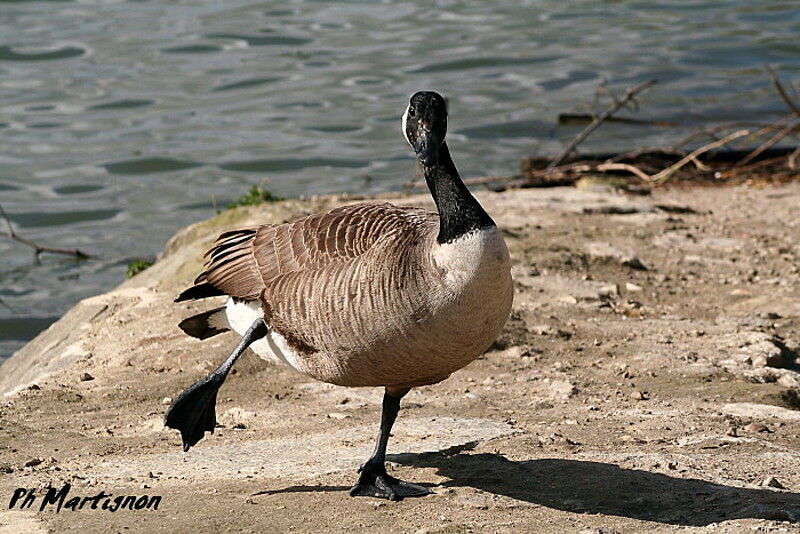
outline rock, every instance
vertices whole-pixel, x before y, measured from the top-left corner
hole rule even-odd
[[[765,425],[760,423],[751,422],[742,429],[748,432],[757,433],[765,432],[770,433],[770,429]]]
[[[40,334],[11,357],[4,362],[2,367],[3,371],[0,375],[0,394],[16,391],[20,384],[28,384],[69,368],[86,353],[81,337],[85,330],[82,326],[90,323],[102,315],[107,313],[109,308],[108,301],[112,299],[113,292],[83,300],[67,312],[62,318]]]
[[[721,410],[724,414],[755,419],[768,419],[772,418],[784,421],[800,421],[800,411],[785,408],[776,406],[752,403],[731,403],[723,405]]]
[[[648,270],[639,258],[630,253],[621,250],[608,243],[600,242],[591,242],[586,245],[585,249],[589,256],[598,259],[609,259],[614,260],[623,265],[636,270]]]
[[[546,385],[547,383],[548,393],[551,398],[561,400],[566,400],[572,397],[578,393],[578,391],[574,384],[567,380],[561,379],[545,379]]]
[[[781,375],[777,380],[778,384],[788,388],[800,389],[800,373],[792,371],[784,371]]]
[[[750,315],[737,316],[721,315],[717,316],[715,320],[716,324],[728,327],[733,327],[738,329],[745,328],[768,328],[772,325],[773,321],[767,319],[759,316],[750,314]]]
[[[89,381],[94,380],[94,377],[90,374],[87,372],[83,372],[80,377],[80,381]]]
[[[694,209],[689,206],[670,202],[663,203],[659,203],[655,204],[655,208],[662,211],[669,213],[678,214],[697,214],[698,212]]]
[[[539,291],[545,299],[556,301],[562,298],[571,303],[584,302],[590,302],[617,297],[617,291],[616,284],[592,280],[582,280],[577,278],[558,275],[543,275],[533,278],[525,278],[516,280],[522,285]],[[537,322],[542,321],[540,317]]]
[[[170,397],[165,397],[161,400],[161,404],[163,405],[167,405],[171,404],[173,399]]]
[[[28,460],[24,463],[24,467],[34,467],[39,465],[45,461],[41,458],[36,457],[38,458],[33,458]]]
[[[763,332],[751,331],[745,331],[727,335],[723,339],[722,350],[732,352],[731,358],[745,365],[755,368],[779,368],[791,363],[794,355],[779,338]]]
[[[649,400],[649,396],[647,392],[639,391],[635,391],[631,392],[630,397],[635,400],[639,400],[643,401],[645,400]]]
[[[644,289],[642,287],[636,284],[630,282],[626,282],[625,287],[626,291],[631,292],[640,292]]]
[[[629,267],[635,270],[648,270],[648,267],[637,257],[632,257],[623,261],[622,260],[622,265]]]
[[[487,495],[481,494],[468,494],[466,495],[458,496],[455,501],[463,506],[479,510],[487,510],[491,502]]]
[[[787,489],[773,476],[769,476],[760,484],[765,487],[769,487],[781,489]]]
[[[630,204],[619,204],[613,205],[588,206],[583,208],[583,213],[588,214],[601,214],[624,215],[638,213],[644,211],[648,211],[648,208]]]
[[[747,369],[739,373],[750,381],[750,382],[763,384],[770,383],[774,383],[780,378],[781,374],[778,370],[770,367],[762,367],[764,368],[751,369]]]
[[[528,330],[532,333],[538,335],[544,336],[551,335],[555,335],[558,331],[550,325],[546,324],[538,324],[529,327]]]

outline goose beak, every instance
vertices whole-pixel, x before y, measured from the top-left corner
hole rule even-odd
[[[429,168],[438,164],[438,151],[440,143],[436,134],[425,128],[419,128],[414,148],[419,160],[423,166]]]

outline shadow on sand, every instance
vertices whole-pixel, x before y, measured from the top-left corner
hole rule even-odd
[[[622,468],[614,464],[566,459],[540,459],[525,461],[511,461],[497,454],[447,454],[395,455],[391,460],[405,465],[436,468],[441,475],[452,479],[442,485],[452,487],[468,486],[492,493],[568,512],[612,515],[677,525],[703,526],[715,522],[743,518],[800,521],[800,494],[762,489],[752,489],[721,485],[697,479],[684,479],[641,470]]]
[[[726,520],[746,518],[791,521],[800,521],[800,494],[762,489],[752,489],[721,485],[697,479],[684,479],[646,471],[622,468],[614,464],[564,459],[540,459],[525,461],[511,461],[497,454],[456,454],[428,453],[390,455],[387,459],[404,465],[437,469],[439,474],[451,480],[441,485],[448,487],[471,487],[490,493],[569,512],[611,515],[675,525],[702,526]],[[255,495],[283,493],[340,491],[346,494],[348,486],[294,486],[278,490],[260,492]]]

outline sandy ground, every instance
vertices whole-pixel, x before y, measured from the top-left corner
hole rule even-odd
[[[480,194],[482,202],[504,228],[514,264],[516,292],[513,314],[498,342],[483,357],[440,384],[415,390],[407,396],[390,447],[390,471],[398,477],[430,486],[434,495],[395,503],[346,495],[378,429],[380,390],[335,388],[246,355],[219,394],[217,432],[184,455],[177,433],[160,424],[169,399],[217,365],[237,340],[231,333],[201,342],[183,336],[175,324],[207,303],[173,304],[171,300],[199,269],[200,253],[216,233],[252,221],[281,221],[343,201],[333,198],[240,209],[184,230],[169,243],[160,263],[112,292],[83,302],[0,369],[0,390],[7,391],[0,412],[0,532],[392,532],[441,533],[484,532],[600,533],[657,532],[800,532],[800,377],[797,354],[800,337],[800,184],[765,189],[729,188],[663,191],[650,196],[625,196],[605,189],[569,188]],[[37,510],[46,487],[72,484],[71,495],[162,495],[158,511]],[[29,511],[7,510],[17,487],[35,488],[39,499]],[[425,195],[400,200],[427,205]]]

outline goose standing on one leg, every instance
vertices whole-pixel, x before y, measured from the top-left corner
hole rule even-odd
[[[373,456],[360,468],[360,476],[350,495],[366,495],[393,499],[429,493],[425,488],[389,477],[384,467],[387,442],[403,396],[413,387],[437,383],[477,358],[495,340],[511,311],[512,295],[509,254],[500,231],[461,180],[445,143],[447,112],[445,100],[435,92],[414,93],[402,119],[404,135],[417,154],[438,212],[374,202],[345,206],[285,224],[243,229],[222,234],[208,253],[206,266],[192,287],[181,294],[176,301],[228,295],[227,305],[184,320],[180,326],[186,333],[202,340],[231,328],[243,336],[232,354],[218,369],[183,392],[170,406],[164,424],[181,432],[185,451],[214,429],[216,395],[233,363],[249,345],[260,356],[288,365],[316,379],[344,386],[384,386],[385,390],[379,436]]]

